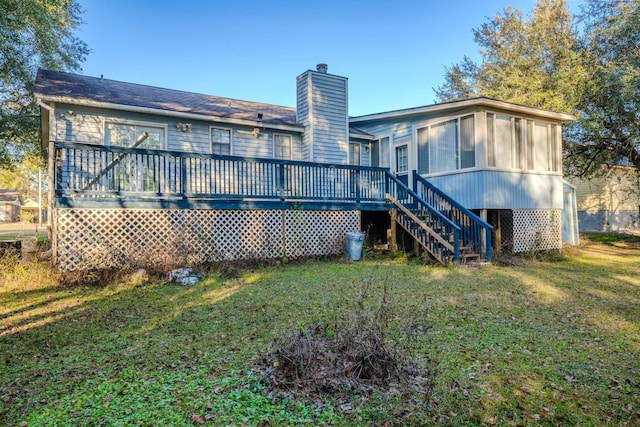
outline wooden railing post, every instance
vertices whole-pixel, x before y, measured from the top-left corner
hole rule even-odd
[[[278,179],[277,180],[277,190],[281,200],[284,200],[284,188],[285,172],[285,168],[283,164],[277,164],[276,167]]]
[[[460,252],[459,237],[459,233],[457,229],[454,229],[453,232],[454,236],[454,240],[453,244],[454,248],[454,262],[459,265],[460,259]]]
[[[361,171],[359,170],[355,170],[355,183],[356,187],[355,190],[356,202],[360,202],[361,196]]]
[[[179,192],[184,198],[187,192],[187,177],[186,162],[186,158],[184,157],[180,157],[180,190]]]
[[[484,228],[485,232],[485,239],[486,245],[485,260],[490,263],[492,255],[491,242],[491,229],[489,228]]]

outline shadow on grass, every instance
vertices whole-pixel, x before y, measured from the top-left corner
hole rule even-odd
[[[556,263],[533,262],[526,266],[473,269],[430,267],[393,262],[327,263],[313,261],[285,267],[271,266],[246,271],[225,281],[213,276],[192,287],[154,283],[138,285],[113,284],[100,288],[45,288],[32,291],[22,289],[20,297],[0,294],[3,303],[18,304],[0,318],[5,335],[0,336],[0,395],[5,403],[0,416],[13,424],[47,415],[59,423],[81,424],[86,417],[93,419],[144,421],[145,406],[132,408],[124,385],[118,389],[107,384],[127,384],[142,396],[147,395],[157,424],[179,415],[178,423],[189,424],[192,411],[203,411],[238,388],[243,376],[268,349],[276,336],[301,330],[305,326],[346,312],[357,296],[358,284],[372,275],[391,284],[397,322],[407,319],[429,325],[428,344],[424,348],[424,361],[434,365],[439,372],[435,403],[429,407],[409,406],[408,400],[389,398],[397,407],[381,404],[376,411],[365,403],[364,421],[398,416],[407,423],[418,420],[464,424],[573,423],[599,424],[633,420],[636,414],[624,409],[640,407],[639,369],[632,355],[638,353],[640,327],[637,306],[640,296],[640,265],[627,259],[638,253],[594,245],[578,255]],[[159,383],[163,389],[153,393]]]

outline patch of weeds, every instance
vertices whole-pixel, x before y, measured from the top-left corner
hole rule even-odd
[[[336,395],[348,399],[355,394],[386,393],[406,393],[417,392],[422,395],[422,401],[428,404],[436,371],[422,368],[416,359],[417,339],[428,328],[415,324],[403,325],[394,314],[395,308],[390,294],[391,286],[387,277],[378,282],[380,278],[374,273],[370,273],[369,277],[360,283],[358,297],[353,305],[343,310],[329,322],[312,323],[293,335],[284,335],[277,338],[274,351],[263,361],[262,372],[272,390],[317,398],[327,395]],[[373,295],[377,290],[379,294],[377,298]]]

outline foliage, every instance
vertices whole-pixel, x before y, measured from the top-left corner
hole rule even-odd
[[[640,131],[637,125],[640,114],[637,102],[640,83],[640,55],[636,44],[640,37],[640,3],[636,0],[613,0],[591,1],[573,24],[565,0],[538,0],[528,17],[524,17],[521,11],[508,7],[474,31],[474,39],[480,47],[481,59],[479,65],[465,56],[461,63],[446,68],[445,83],[435,89],[439,100],[444,101],[479,96],[495,98],[534,107],[575,114],[579,120],[565,125],[565,170],[569,175],[584,176],[602,172],[602,166],[628,162],[640,169]]]
[[[26,156],[35,157],[38,150],[39,113],[32,91],[36,72],[39,67],[57,70],[76,70],[89,51],[86,45],[72,33],[81,23],[81,9],[76,0],[32,0],[28,1],[16,0],[1,0],[0,6],[0,165],[6,167],[14,164]]]
[[[38,171],[42,165],[39,157],[28,156],[18,163],[12,164],[7,167],[0,166],[0,188],[7,189],[18,190],[24,199],[30,198],[37,201],[38,199]],[[43,205],[46,205],[46,193],[48,186],[48,178],[45,170],[41,175],[42,183]]]
[[[580,120],[579,125],[570,128],[567,137],[569,144],[567,148],[569,172],[575,175],[583,175],[595,171],[602,171],[601,165],[628,165],[640,170],[640,105],[638,101],[640,94],[640,52],[638,48],[640,37],[640,2],[636,0],[600,0],[588,3],[584,15],[585,34],[582,41],[581,48],[589,60],[589,69],[584,94],[577,107]]]
[[[5,425],[270,425],[493,425],[635,425],[640,417],[640,369],[634,356],[640,347],[640,319],[637,307],[640,296],[640,249],[588,242],[558,262],[529,261],[518,266],[477,269],[430,267],[396,259],[367,260],[357,263],[313,261],[228,272],[225,279],[214,272],[196,286],[186,287],[153,281],[133,282],[119,278],[102,286],[60,286],[47,265],[3,261],[0,274],[0,418]],[[308,399],[269,394],[254,368],[282,331],[293,333],[316,323],[330,324],[337,310],[350,309],[359,300],[359,285],[373,275],[379,284],[392,277],[389,298],[394,299],[388,319],[400,329],[409,318],[414,325],[429,325],[418,342],[421,362],[438,372],[429,404],[411,395],[376,392],[351,396],[350,411],[343,410],[344,402],[329,397]],[[372,288],[371,302],[379,300],[385,291],[379,286]]]

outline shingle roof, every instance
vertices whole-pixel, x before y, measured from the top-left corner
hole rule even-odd
[[[198,114],[205,116],[257,121],[257,114],[262,113],[262,123],[290,125],[299,125],[296,120],[296,109],[294,108],[181,91],[74,74],[40,69],[37,74],[34,91],[38,95],[83,99],[92,101],[148,108],[185,113]]]
[[[20,192],[16,190],[0,190],[0,202],[7,203],[14,203],[17,199],[19,202],[20,196]]]

